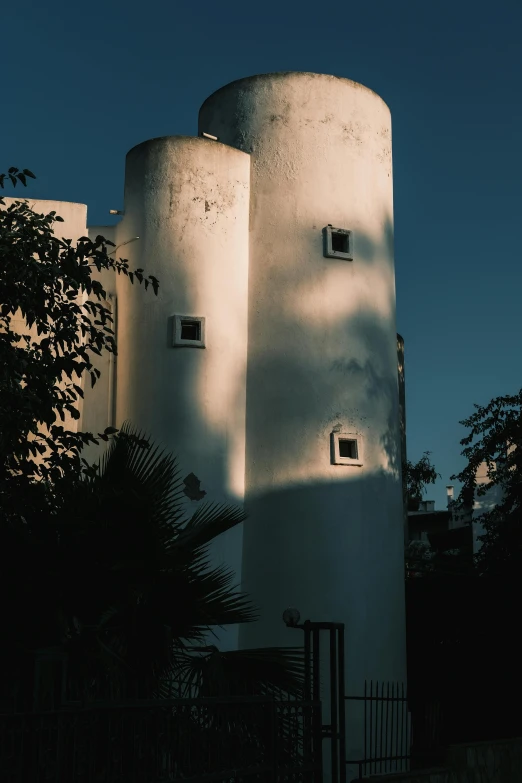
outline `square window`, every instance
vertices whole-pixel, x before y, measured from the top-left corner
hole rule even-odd
[[[347,433],[333,432],[331,436],[331,443],[332,463],[339,465],[349,465],[358,467],[362,467],[361,438],[357,435],[353,433]]]
[[[334,252],[349,253],[349,239],[348,235],[337,232],[332,232],[332,249]]]
[[[330,258],[338,258],[346,260],[353,260],[352,233],[350,230],[338,228],[329,225],[323,229],[324,243],[324,256]]]
[[[340,438],[339,441],[339,456],[342,458],[357,459],[358,456],[357,451],[357,441],[355,440]]]
[[[205,348],[205,318],[193,316],[177,315],[173,317],[173,334],[172,345],[175,347],[184,347]]]
[[[181,340],[200,341],[201,339],[201,325],[198,320],[182,319],[181,322]]]

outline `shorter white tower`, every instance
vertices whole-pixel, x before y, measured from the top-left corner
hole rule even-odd
[[[201,483],[200,488],[212,502],[242,503],[244,499],[248,287],[248,250],[250,158],[246,154],[225,145],[201,138],[169,137],[143,142],[127,155],[124,214],[116,233],[116,245],[140,237],[121,250],[133,268],[143,268],[161,281],[157,297],[119,277],[117,287],[117,332],[118,346],[116,394],[116,414],[118,425],[129,419],[177,457],[184,476],[193,473]],[[241,525],[217,539],[214,546],[215,560],[236,570],[238,584],[241,578],[242,529]],[[221,647],[237,647],[237,629],[223,633]],[[195,508],[198,500],[187,500]]]

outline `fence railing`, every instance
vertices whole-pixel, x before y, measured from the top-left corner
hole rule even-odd
[[[260,697],[239,697],[223,699],[175,699],[114,704],[98,704],[82,708],[69,708],[47,713],[7,713],[0,715],[0,766],[3,783],[142,783],[162,783],[168,781],[231,783],[242,781],[261,783],[280,783],[295,780],[312,783],[319,771],[313,737],[305,727],[318,724],[313,718],[321,711],[317,702],[285,701]]]
[[[363,736],[364,750],[362,758],[348,759],[346,764],[357,766],[359,778],[369,775],[406,771],[409,769],[412,741],[412,730],[406,691],[404,684],[397,683],[365,681],[363,694],[358,696],[345,696],[346,702],[359,703],[363,706],[358,721],[363,727]]]
[[[218,683],[220,690],[216,690],[214,685],[211,693],[205,691],[202,682],[195,681],[188,676],[183,677],[174,675],[162,680],[160,685],[156,682],[152,684],[141,683],[137,692],[132,694],[132,698],[139,699],[151,695],[155,686],[162,699],[196,699],[210,696],[223,698],[234,697],[257,697],[262,696],[284,701],[301,701],[303,697],[302,689],[291,692],[275,686],[270,686],[261,691],[257,682],[227,679],[226,683]],[[61,699],[63,706],[84,706],[101,702],[117,701],[121,702],[121,694],[123,690],[109,681],[93,681],[88,688],[80,688],[78,681],[72,678],[66,680]],[[137,686],[135,680],[132,685]]]

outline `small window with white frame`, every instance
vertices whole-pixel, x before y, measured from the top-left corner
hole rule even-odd
[[[323,229],[324,241],[324,256],[330,258],[337,258],[347,260],[353,260],[353,234],[351,230],[339,228],[335,228],[330,224]]]
[[[360,436],[353,433],[332,432],[331,439],[332,460],[333,464],[342,465],[349,465],[359,467],[363,465],[362,458],[362,445]]]
[[[174,347],[184,347],[205,348],[205,318],[201,317],[180,315],[175,315],[173,319],[173,338],[172,343]]]

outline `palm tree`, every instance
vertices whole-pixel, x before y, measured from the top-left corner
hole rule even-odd
[[[188,692],[204,695],[272,694],[277,688],[295,695],[302,687],[303,660],[299,648],[272,648],[223,652],[208,644],[214,628],[254,621],[258,615],[249,598],[234,587],[234,573],[224,565],[212,566],[208,547],[216,537],[245,520],[242,508],[214,503],[203,503],[187,518],[183,484],[174,458],[155,447],[148,438],[125,425],[110,445],[97,470],[89,472],[65,497],[52,522],[58,534],[53,567],[55,593],[63,622],[62,641],[69,656],[72,678],[110,688],[106,695],[124,697],[164,697],[172,693],[171,681],[184,682]]]
[[[302,692],[304,663],[301,648],[268,648],[222,652],[210,643],[214,628],[254,621],[258,615],[249,598],[234,585],[234,573],[224,565],[212,565],[209,548],[215,538],[245,520],[242,508],[214,503],[202,503],[187,517],[184,486],[174,458],[158,449],[149,438],[125,425],[112,441],[100,463],[72,483],[68,480],[53,487],[53,504],[9,533],[11,580],[26,563],[22,580],[26,595],[24,624],[10,622],[10,649],[15,652],[53,647],[67,654],[70,694],[83,702],[99,699],[112,700],[177,697],[296,696]],[[239,743],[253,752],[271,741],[273,729],[261,709],[255,719],[230,709],[219,715],[201,712],[196,716],[180,711],[177,723],[185,721],[183,736],[195,739],[198,747],[218,744],[220,748]],[[295,742],[291,721],[283,718],[277,725],[287,759]]]

